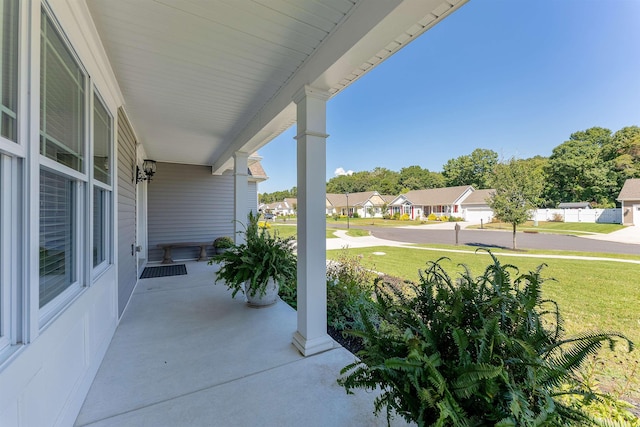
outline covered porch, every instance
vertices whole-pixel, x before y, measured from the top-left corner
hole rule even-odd
[[[224,284],[213,285],[215,267],[202,262],[186,262],[187,275],[140,280],[133,294],[75,424],[79,426],[245,426],[261,425],[266,426],[301,425],[310,426],[386,426],[384,415],[376,419],[373,414],[374,393],[361,392],[349,396],[336,382],[340,369],[354,360],[354,356],[335,342],[329,351],[304,358],[291,342],[291,333],[296,330],[296,312],[281,300],[273,307],[262,309],[249,308],[240,296],[232,299]],[[405,425],[402,419],[396,419],[393,425]]]

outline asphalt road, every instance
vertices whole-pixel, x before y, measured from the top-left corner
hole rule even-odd
[[[531,233],[517,232],[517,249],[559,250],[640,255],[640,245],[629,244],[595,240],[573,236],[539,233]],[[422,243],[455,244],[455,232],[451,230],[407,229],[391,227],[387,228],[363,227],[368,229],[373,236],[383,239],[408,243]],[[459,243],[465,245],[512,249],[512,233],[507,231],[475,230],[468,230],[464,229],[459,231]]]

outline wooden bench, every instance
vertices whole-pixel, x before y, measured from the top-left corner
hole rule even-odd
[[[195,247],[199,247],[200,251],[199,256],[197,260],[199,261],[207,259],[206,248],[212,245],[212,242],[178,242],[174,243],[167,243],[157,244],[157,247],[164,250],[162,264],[169,264],[173,263],[172,256],[172,248]]]

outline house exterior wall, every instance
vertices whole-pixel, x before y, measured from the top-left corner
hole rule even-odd
[[[43,166],[57,171],[59,167],[56,159],[42,159],[39,152],[40,114],[40,39],[41,2],[20,1],[20,8],[18,100],[21,107],[18,112],[19,136],[15,142],[0,138],[0,157],[3,174],[11,164],[11,176],[2,175],[0,196],[11,193],[15,203],[20,206],[18,215],[2,216],[0,289],[10,290],[0,300],[3,322],[10,325],[9,334],[0,338],[8,340],[8,346],[0,346],[0,425],[6,427],[72,426],[108,347],[118,322],[117,295],[117,234],[113,225],[118,222],[118,196],[117,175],[115,171],[110,188],[107,260],[99,271],[92,266],[91,235],[92,213],[91,196],[92,174],[91,143],[87,132],[82,138],[87,169],[66,173],[65,178],[76,191],[73,201],[77,217],[72,224],[76,237],[72,239],[77,249],[70,253],[74,259],[76,275],[74,284],[43,307],[39,307],[40,274],[39,222],[41,195],[40,184]],[[94,93],[98,94],[113,122],[112,130],[117,129],[117,111],[121,103],[119,91],[100,46],[84,2],[49,0],[45,5],[49,15],[59,26],[59,32],[69,43],[87,77],[84,118],[88,123],[91,112],[89,101]],[[116,164],[115,137],[112,141],[112,165]],[[10,295],[13,309],[6,311],[6,295]]]
[[[232,174],[212,175],[210,167],[204,166],[165,163],[158,163],[156,174],[148,186],[148,231],[149,249],[148,258],[150,262],[162,261],[163,250],[157,248],[158,243],[187,242],[212,242],[216,238],[222,236],[233,236],[234,228],[234,178]],[[176,248],[172,250],[173,260],[198,259],[199,248]],[[247,196],[250,209],[257,213],[257,184],[250,181]],[[212,248],[208,248],[209,254],[213,255]]]
[[[624,225],[632,226],[633,225],[640,226],[640,199],[638,200],[628,200],[622,201],[621,214],[622,217],[621,222]]]
[[[137,282],[137,266],[135,246],[137,246],[136,235],[137,235],[136,218],[137,214],[136,187],[134,172],[136,161],[136,143],[133,131],[122,109],[118,110],[117,148],[118,152],[118,197],[117,201],[118,215],[117,231],[118,235],[118,311],[121,316]]]

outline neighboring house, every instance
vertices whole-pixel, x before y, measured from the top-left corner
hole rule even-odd
[[[283,202],[283,207],[282,214],[285,215],[294,215],[296,214],[297,206],[297,199],[295,198],[285,198]]]
[[[437,188],[421,190],[413,190],[398,196],[390,203],[389,208],[391,214],[399,213],[400,215],[407,214],[410,219],[417,219],[426,218],[432,213],[438,217],[445,216],[462,216],[462,209],[461,204],[474,190],[472,186],[458,186],[454,187]]]
[[[627,179],[624,184],[618,196],[617,200],[621,202],[622,218],[622,224],[640,226],[640,178],[633,179]]]
[[[326,332],[326,253],[325,249],[326,123],[328,100],[462,6],[466,1],[297,0],[293,2],[252,2],[250,8],[228,6],[230,2],[180,2],[89,0],[1,0],[0,12],[0,191],[0,423],[3,427],[72,426],[125,310],[136,310],[133,293],[145,264],[161,260],[157,243],[208,242],[221,235],[239,236],[248,212],[257,208],[257,184],[266,176],[252,155],[296,122],[297,169],[298,213],[298,286],[297,324],[291,329],[293,346],[306,357],[333,348],[334,342]],[[194,247],[173,253],[176,259],[197,257]]]
[[[589,202],[563,202],[558,204],[558,209],[590,209],[592,208]]]
[[[326,194],[327,203],[326,204],[326,215],[332,215],[336,214],[353,216],[355,212],[360,217],[364,218],[369,217],[381,217],[384,213],[383,208],[393,196],[381,195],[376,191],[363,192],[339,194],[331,193]]]
[[[466,222],[478,223],[482,222],[486,223],[491,222],[494,216],[494,211],[488,206],[488,200],[495,191],[494,189],[484,189],[482,190],[475,190],[464,199],[461,203],[462,212],[461,216]]]
[[[285,198],[283,201],[270,203],[265,205],[261,205],[261,212],[268,212],[278,216],[287,215],[294,215],[297,204],[296,199],[289,198]]]

